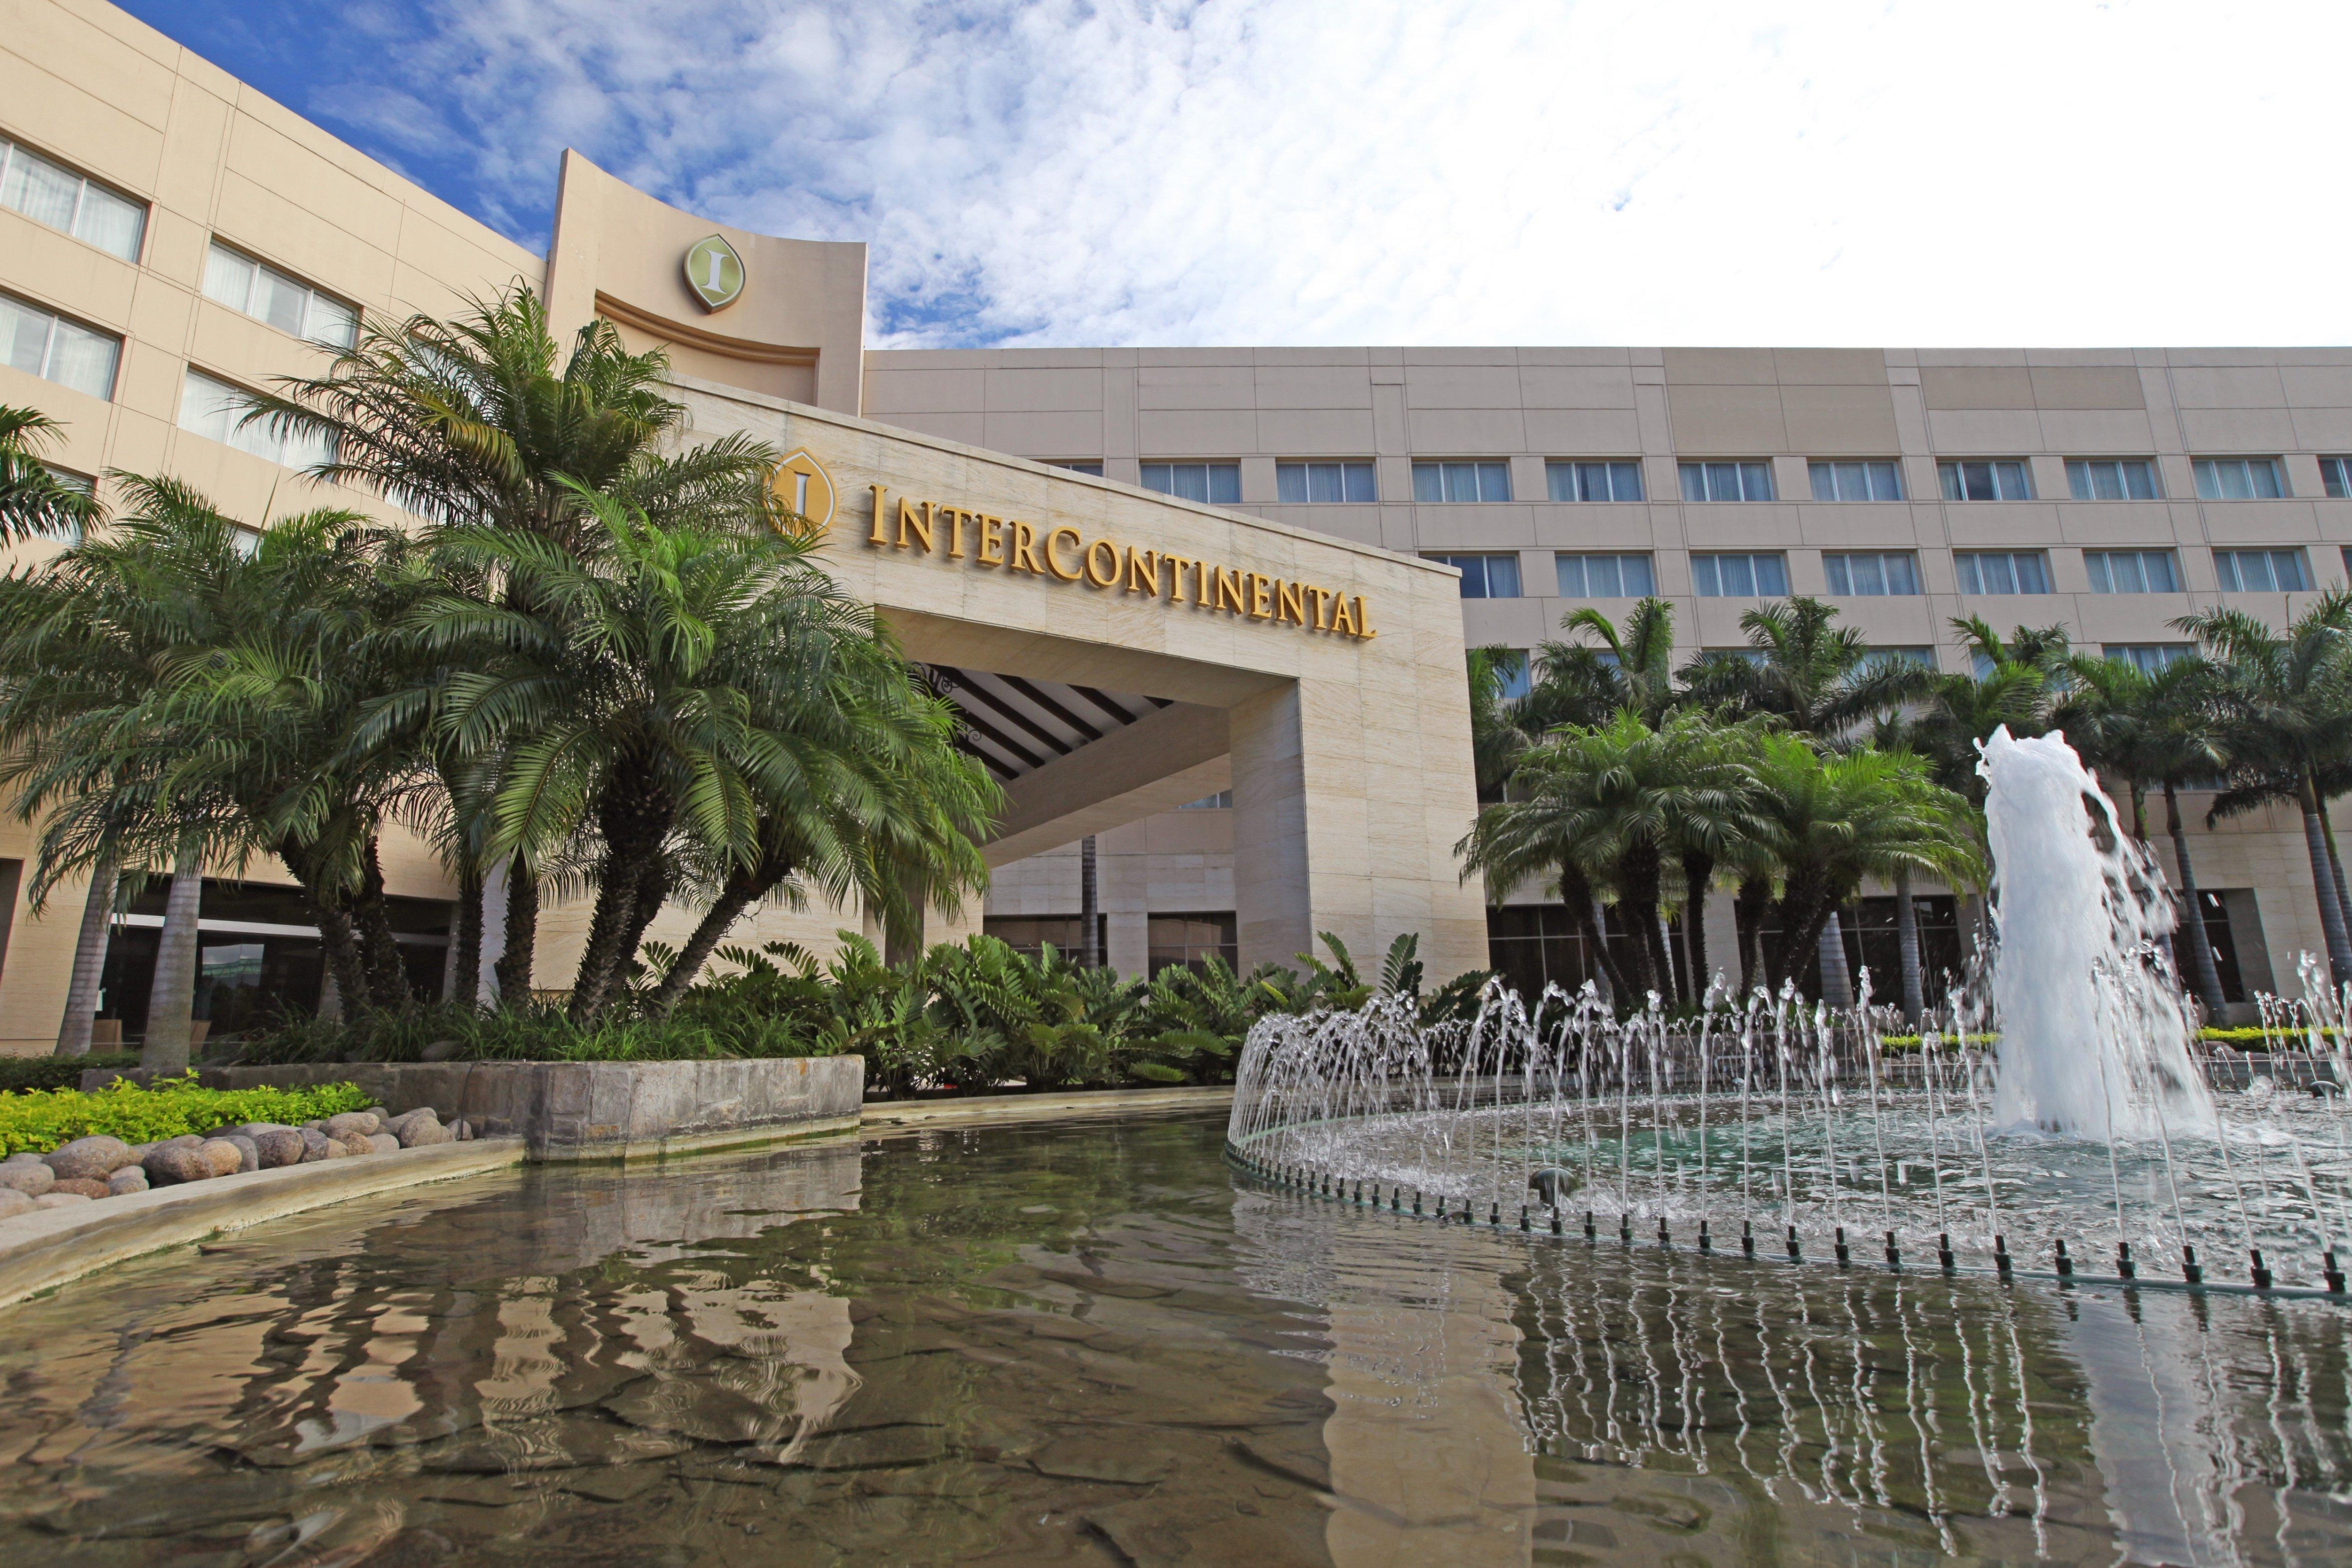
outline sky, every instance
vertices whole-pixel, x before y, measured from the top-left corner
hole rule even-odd
[[[564,147],[680,206],[755,232],[869,243],[871,345],[1580,344],[2070,345],[2341,343],[2352,338],[2344,61],[2352,58],[2352,5],[2204,0],[1042,0],[1027,5],[855,0],[126,0],[138,16],[514,239],[543,250]]]

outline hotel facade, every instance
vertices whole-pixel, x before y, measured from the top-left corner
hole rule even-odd
[[[1581,978],[1576,942],[1534,889],[1487,901],[1454,877],[1450,851],[1474,810],[1459,677],[1466,646],[1536,650],[1581,605],[1618,616],[1649,593],[1674,605],[1681,655],[1743,646],[1742,612],[1788,594],[1824,597],[1876,647],[1965,670],[1953,617],[2067,629],[2078,646],[2157,665],[2182,646],[2176,617],[2223,604],[2279,622],[2347,579],[2352,539],[2352,349],[1100,348],[882,351],[864,347],[866,247],[755,236],[677,211],[567,154],[549,255],[523,249],[100,0],[0,0],[0,404],[37,406],[64,425],[56,466],[100,484],[110,470],[178,476],[250,522],[328,503],[389,511],[299,476],[315,456],[232,424],[237,393],[317,368],[367,321],[448,314],[520,280],[543,291],[563,332],[602,315],[635,344],[667,348],[695,437],[740,428],[775,441],[828,496],[834,560],[935,671],[1013,799],[986,906],[933,921],[934,938],[982,925],[1018,943],[1077,943],[1082,840],[1094,839],[1106,960],[1127,973],[1204,956],[1286,957],[1325,928],[1368,944],[1416,929],[1438,973],[1493,961],[1521,980]],[[2323,951],[2299,821],[2279,811],[2206,826],[2203,794],[2186,800],[2207,921],[2233,997],[2294,985],[2298,953]],[[316,942],[281,870],[221,867],[204,889],[202,958],[215,1026],[319,985]],[[83,898],[72,886],[27,906],[29,828],[0,825],[0,1053],[45,1051],[55,1037]],[[451,882],[422,843],[401,842],[386,867],[420,988],[446,989]],[[989,501],[1036,519],[1039,571],[972,572],[895,521],[904,500],[983,530]],[[136,1037],[161,889],[118,916],[106,1013]],[[1171,560],[1234,562],[1234,608],[1213,604],[1209,565],[1146,601],[1093,569],[1140,542]],[[583,932],[584,907],[544,914],[537,984],[560,990]],[[744,934],[825,943],[857,910],[762,911]],[[1865,896],[1853,916],[1854,953],[1885,973],[1892,954],[1887,904]],[[1926,906],[1931,943],[1956,956],[1960,909],[1944,895]],[[738,270],[692,274],[682,261],[714,235]],[[1730,953],[1728,900],[1710,904],[1710,952]]]

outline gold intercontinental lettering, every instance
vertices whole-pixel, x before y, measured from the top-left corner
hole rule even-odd
[[[1171,605],[1191,603],[1196,609],[1368,640],[1375,635],[1365,599],[1312,584],[1100,538],[1089,540],[1076,527],[1057,524],[1040,533],[1034,524],[900,494],[892,509],[885,485],[869,484],[873,505],[868,546],[935,554],[978,567],[998,567],[1103,590],[1162,598]],[[965,545],[968,526],[971,542],[968,557]],[[1187,570],[1192,574],[1188,600]]]

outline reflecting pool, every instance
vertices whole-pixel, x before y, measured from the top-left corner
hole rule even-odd
[[[540,1168],[355,1203],[126,1266],[0,1315],[0,1558],[11,1563],[229,1564],[961,1563],[1874,1564],[2352,1563],[2352,1310],[2332,1304],[1807,1268],[1423,1221],[1238,1186],[1221,1163],[1223,1113],[924,1131],[648,1167]]]

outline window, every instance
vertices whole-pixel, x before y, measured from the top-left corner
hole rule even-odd
[[[1084,923],[1081,914],[1058,916],[983,916],[983,933],[1000,939],[1032,961],[1041,957],[1044,947],[1051,945],[1074,963],[1083,949]],[[1099,957],[1107,952],[1107,913],[1097,912],[1097,952]]]
[[[2068,458],[2065,463],[2071,498],[2079,500],[2149,500],[2160,498],[2161,492],[2152,458],[2118,458],[2098,459]]]
[[[2084,551],[2084,555],[2092,593],[2104,594],[2175,593],[2182,589],[2174,553],[2168,550]]]
[[[1504,649],[1499,651],[1494,668],[1498,679],[1498,694],[1504,700],[1514,700],[1527,697],[1531,689],[1530,661],[1526,650]]]
[[[118,338],[58,316],[27,302],[0,294],[0,363],[102,400],[111,397],[121,344]]]
[[[1228,809],[1233,805],[1233,790],[1226,789],[1179,805],[1176,810]]]
[[[1104,476],[1104,465],[1100,459],[1088,460],[1046,460],[1045,465],[1079,474],[1100,478]]]
[[[1515,554],[1455,554],[1452,555],[1432,555],[1425,558],[1458,568],[1462,572],[1461,595],[1465,599],[1518,597],[1521,592],[1518,557]]]
[[[1638,502],[1645,500],[1640,462],[1633,460],[1584,461],[1580,460],[1549,460],[1546,465],[1549,497],[1552,501],[1599,501]]]
[[[2312,585],[2301,549],[2215,550],[2214,554],[2220,587],[2226,592],[2286,592],[2308,590]]]
[[[1776,500],[1769,462],[1758,460],[1691,462],[1680,463],[1680,479],[1683,499],[1686,501],[1769,501]]]
[[[1238,965],[1238,922],[1234,911],[1153,914],[1147,919],[1147,970],[1154,975],[1166,967],[1180,966],[1201,972],[1212,957],[1222,959],[1229,968]]]
[[[1812,496],[1815,501],[1901,501],[1904,498],[1898,464],[1893,460],[1812,460],[1809,465]]]
[[[1932,670],[1939,668],[1934,648],[1927,646],[1900,645],[1871,647],[1864,661],[1865,665],[1910,665]]]
[[[1694,554],[1691,559],[1695,590],[1699,596],[1726,597],[1760,597],[1784,595],[1788,591],[1784,556],[1777,552]]]
[[[2153,676],[2175,660],[2188,656],[2191,649],[2187,643],[2160,643],[2157,644],[2105,644],[2102,650],[2105,657],[2134,665],[2144,674]]]
[[[1369,461],[1300,461],[1277,463],[1277,501],[1282,504],[1369,503],[1378,501],[1374,465]]]
[[[1512,500],[1507,462],[1498,460],[1477,461],[1416,461],[1412,466],[1414,501],[1423,503],[1446,502],[1507,502]]]
[[[2053,591],[2045,555],[2040,551],[2001,552],[1957,552],[1956,560],[1960,592],[1969,595],[2046,595]]]
[[[2324,457],[2319,459],[2326,494],[2335,499],[2352,499],[2352,457]]]
[[[146,209],[144,205],[98,184],[5,139],[0,137],[0,205],[96,246],[124,259],[135,262],[139,257]]]
[[[88,498],[95,493],[95,481],[89,477],[45,463],[41,466],[59,488]],[[82,541],[82,531],[79,522],[69,522],[59,528],[51,529],[47,535],[68,546],[79,545]]]
[[[1916,558],[1910,552],[1824,553],[1823,564],[1827,591],[1832,596],[1916,595],[1921,592]]]
[[[204,286],[206,297],[287,332],[331,348],[349,349],[357,342],[358,313],[355,308],[323,294],[287,274],[215,241],[210,247]]]
[[[184,429],[289,468],[307,468],[332,458],[332,444],[311,436],[276,433],[264,424],[239,425],[249,404],[249,395],[237,387],[192,369],[186,374],[179,423]]]
[[[2278,499],[2285,494],[2277,460],[2267,458],[2198,458],[2192,461],[2199,498],[2209,500],[2265,499]]]
[[[2021,500],[2033,499],[2028,465],[2023,459],[1971,459],[1939,461],[1938,469],[1943,499],[1948,501]]]
[[[1144,463],[1140,467],[1141,488],[1180,499],[1211,504],[1238,504],[1240,500],[1239,470],[1235,463]]]
[[[1650,556],[1635,553],[1562,553],[1557,556],[1558,592],[1564,598],[1638,598],[1654,595],[1656,587]]]

